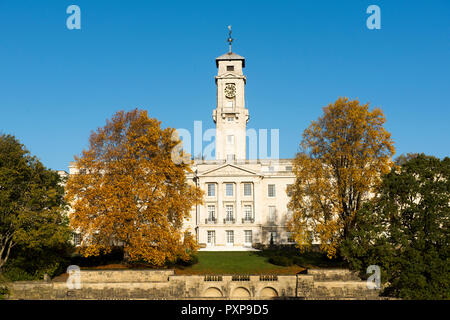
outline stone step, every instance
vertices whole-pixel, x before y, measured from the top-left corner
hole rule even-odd
[[[311,296],[317,299],[379,299],[380,290],[374,290],[368,289],[366,281],[315,281]]]
[[[80,270],[80,281],[83,283],[131,283],[154,282],[167,282],[169,277],[170,276],[174,275],[174,270],[155,270],[149,269],[151,270]]]
[[[314,277],[314,281],[362,281],[359,277],[357,272],[346,269],[308,269],[307,272],[308,275],[312,275]]]
[[[355,289],[367,289],[366,282],[364,281],[358,280],[360,281],[314,281],[314,288],[325,287],[341,288],[344,287]]]

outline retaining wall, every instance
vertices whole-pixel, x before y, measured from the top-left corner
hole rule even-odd
[[[356,275],[347,270],[309,270],[308,274],[294,275],[234,275],[194,275],[190,276],[182,275],[175,275],[173,270],[80,270],[80,289],[69,289],[65,281],[20,281],[8,284],[11,292],[10,299],[152,299],[298,299],[378,299],[378,290],[367,290],[365,281],[353,279]]]

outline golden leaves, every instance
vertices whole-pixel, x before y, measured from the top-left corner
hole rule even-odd
[[[172,140],[173,128],[160,129],[160,121],[148,118],[147,112],[137,109],[126,113],[122,111],[116,113],[111,120],[107,120],[106,125],[91,134],[89,141],[89,149],[83,151],[81,156],[75,158],[79,174],[70,176],[67,185],[67,200],[71,203],[73,211],[70,221],[72,227],[89,236],[83,247],[85,255],[97,255],[115,245],[123,245],[129,260],[143,260],[159,266],[164,264],[166,260],[172,260],[190,250],[195,250],[196,245],[193,241],[183,242],[181,230],[183,220],[189,217],[189,213],[192,206],[202,201],[203,191],[187,183],[185,173],[191,169],[186,163],[176,164],[171,159],[172,150],[178,142]]]
[[[292,196],[289,207],[294,213],[293,218],[289,223],[289,227],[298,245],[304,248],[310,246],[313,239],[320,241],[322,249],[331,257],[336,256],[340,241],[352,227],[355,214],[365,200],[373,193],[381,181],[381,176],[389,171],[392,164],[391,158],[395,151],[390,133],[385,130],[383,126],[386,120],[381,109],[375,108],[370,112],[368,105],[360,105],[358,100],[350,101],[346,98],[339,98],[335,103],[324,107],[322,116],[316,121],[312,121],[311,125],[304,131],[301,145],[301,151],[294,160],[293,170],[296,176],[296,183],[291,187]]]

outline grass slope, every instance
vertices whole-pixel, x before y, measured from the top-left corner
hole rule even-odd
[[[268,262],[268,258],[254,252],[204,252],[198,252],[199,262],[192,266],[183,268],[177,267],[175,270],[176,274],[260,274],[295,274],[305,269],[296,265],[288,267],[285,267],[274,265]]]

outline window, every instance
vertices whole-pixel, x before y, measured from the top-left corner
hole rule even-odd
[[[269,222],[275,222],[276,218],[276,207],[274,206],[269,206]]]
[[[268,187],[268,197],[275,197],[275,185],[273,184],[269,184]]]
[[[252,231],[250,230],[245,230],[244,233],[244,239],[246,244],[251,244],[252,242]]]
[[[226,186],[226,196],[233,196],[233,184],[231,183],[227,183]]]
[[[227,117],[227,121],[229,122],[233,122],[234,120],[234,118],[232,117]]]
[[[211,245],[214,245],[215,243],[215,231],[207,231],[207,243]]]
[[[286,166],[286,171],[292,171],[292,166]]]
[[[227,240],[227,244],[233,244],[234,242],[234,231],[230,230],[227,230],[226,233]]]
[[[231,144],[230,145],[234,144],[234,140],[235,136],[233,135],[227,135],[227,144]]]
[[[234,66],[230,65],[228,66],[227,67],[227,71],[234,71]]]
[[[294,242],[294,240],[291,232],[286,232],[287,240],[288,243],[290,243]]]
[[[271,243],[275,243],[277,238],[277,232],[273,231],[269,233],[269,242]]]
[[[244,208],[244,218],[247,222],[248,221],[252,220],[252,206],[250,205],[245,205]]]
[[[226,205],[226,221],[233,221],[234,215],[233,205]]]
[[[208,205],[208,220],[210,221],[214,221],[215,219],[215,206],[213,205]]]
[[[273,172],[274,171],[274,167],[273,166],[269,166],[268,169],[269,172]]]
[[[251,196],[252,194],[252,187],[251,183],[244,183],[244,196]]]
[[[214,197],[215,195],[215,184],[211,183],[207,184],[207,192],[209,197]]]
[[[234,161],[235,159],[235,154],[228,154],[227,157],[227,161]]]

